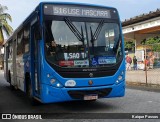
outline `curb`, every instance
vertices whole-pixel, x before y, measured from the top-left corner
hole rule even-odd
[[[130,82],[126,82],[126,84],[127,88],[132,89],[140,90],[154,92],[160,92],[160,85],[149,84],[147,85],[144,83]]]

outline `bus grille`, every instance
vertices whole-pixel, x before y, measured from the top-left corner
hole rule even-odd
[[[110,91],[111,93],[112,88],[104,88],[106,89],[102,89],[90,90],[72,90],[68,91],[68,93],[72,99],[83,99],[84,97],[84,95],[97,94],[98,96],[98,98],[104,97],[108,95],[109,95]]]

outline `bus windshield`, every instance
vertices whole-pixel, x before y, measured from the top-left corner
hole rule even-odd
[[[53,64],[57,65],[61,67],[99,67],[110,66],[116,64],[121,58],[122,60],[122,53],[123,51],[121,47],[121,42],[120,31],[118,23],[104,22],[104,20],[99,21],[95,22],[85,21],[86,22],[72,21],[66,17],[64,21],[52,20],[46,20],[45,23],[45,37],[46,57],[47,61]]]

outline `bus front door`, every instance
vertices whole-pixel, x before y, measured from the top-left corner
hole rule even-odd
[[[40,50],[39,45],[38,47],[40,41],[37,39],[38,33],[37,34],[38,24],[33,24],[31,27],[31,78],[32,88],[32,92],[33,96],[39,97],[40,95],[40,91],[39,76],[40,71],[39,73],[40,66],[39,68],[40,65],[39,62],[39,51],[40,53],[39,48]]]

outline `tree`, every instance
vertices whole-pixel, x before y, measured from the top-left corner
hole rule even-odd
[[[142,41],[141,42],[142,45],[147,45],[152,47],[152,50],[157,52],[158,51],[159,53],[160,49],[160,37],[158,36],[154,37],[152,37],[145,39]]]
[[[125,41],[125,50],[134,51],[135,47],[135,43],[132,41]]]
[[[3,12],[6,11],[8,8],[6,6],[2,6],[0,3],[0,45],[2,45],[4,41],[4,34],[5,32],[6,36],[10,36],[11,35],[13,30],[11,26],[8,24],[8,21],[12,22],[12,18],[11,18],[10,14]]]

